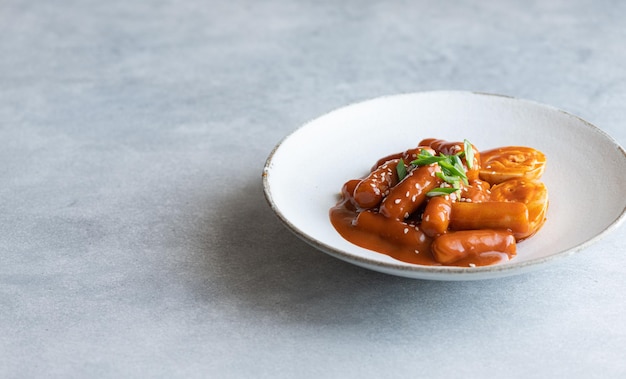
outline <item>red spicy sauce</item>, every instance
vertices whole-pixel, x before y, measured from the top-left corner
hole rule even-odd
[[[433,258],[431,247],[432,239],[419,230],[419,222],[410,220],[400,221],[391,224],[387,221],[383,223],[377,217],[385,217],[379,214],[360,210],[353,204],[352,195],[359,180],[352,180],[343,185],[342,192],[342,198],[329,212],[331,222],[333,226],[342,237],[352,243],[363,248],[387,255],[400,261],[418,265],[443,266]],[[495,252],[475,253],[469,252],[468,256],[447,265],[464,267],[493,265],[493,264],[509,260],[511,256],[506,253]]]

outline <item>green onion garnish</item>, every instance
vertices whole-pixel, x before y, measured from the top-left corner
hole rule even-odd
[[[466,160],[467,167],[470,169],[472,168],[474,156],[474,152],[471,143],[466,139],[464,139],[464,152]]]
[[[426,196],[430,197],[446,195],[452,194],[458,190],[457,188],[445,187],[439,187],[441,188],[436,188],[426,193]]]
[[[452,185],[459,185],[459,178],[455,176],[449,175],[444,174],[446,173],[441,172],[437,172],[434,174],[445,182]]]
[[[407,173],[407,171],[404,162],[402,158],[401,157],[396,167],[396,171],[399,179],[399,181],[401,181],[406,177]]]
[[[426,150],[422,150],[416,159],[411,162],[412,165],[419,166],[427,165],[440,162],[443,160],[447,159],[445,155],[434,156],[429,152]]]
[[[464,155],[467,167],[471,168],[473,163],[474,153],[471,143],[466,139],[464,141],[464,151],[453,155],[446,155],[441,153],[436,156],[432,155],[428,150],[422,149],[417,157],[418,158],[409,163],[415,166],[422,166],[437,163],[442,170],[436,174],[439,178],[453,187],[436,188],[426,194],[431,197],[451,194],[459,190],[461,181],[466,185],[470,185],[469,184],[465,168],[461,159]],[[405,174],[401,177],[400,170],[400,163],[398,166],[398,175],[401,181]],[[406,171],[403,163],[402,168]]]
[[[438,163],[444,173],[445,174],[451,176],[456,176],[461,180],[465,182],[467,181],[467,177],[464,170],[462,166],[460,168],[455,162],[453,163],[448,160],[443,160]]]

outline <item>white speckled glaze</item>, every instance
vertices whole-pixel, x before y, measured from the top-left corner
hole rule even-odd
[[[385,273],[413,278],[441,280],[474,280],[514,275],[543,267],[547,264],[581,250],[623,222],[626,209],[626,152],[616,141],[598,128],[579,118],[553,107],[505,96],[455,91],[437,91],[383,97],[351,105],[326,114],[304,125],[282,141],[268,157],[263,173],[264,191],[270,206],[289,229],[308,243],[333,256],[360,266]],[[468,139],[480,149],[509,145],[526,145],[539,149],[547,155],[547,169],[542,179],[548,186],[550,201],[546,224],[535,236],[518,244],[518,256],[506,263],[484,267],[468,268],[414,265],[400,262],[382,254],[355,246],[341,237],[329,222],[329,208],[337,202],[340,188],[347,180],[362,177],[378,158],[414,146],[422,139],[429,137],[456,140]]]

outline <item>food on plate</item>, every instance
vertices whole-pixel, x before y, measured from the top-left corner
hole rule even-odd
[[[503,231],[484,229],[485,230],[458,231],[445,234],[434,240],[431,246],[433,255],[435,260],[443,264],[450,264],[465,258],[470,254],[477,255],[481,254],[496,259],[506,259],[516,253],[516,244],[515,239],[511,233]]]
[[[548,205],[548,192],[545,184],[537,179],[510,179],[495,185],[491,189],[491,199],[498,202],[515,203],[521,203],[525,204],[528,210],[528,217],[529,227],[526,233],[521,233],[515,237],[519,239],[524,239],[529,237],[538,231],[545,222]]]
[[[388,218],[397,219],[405,219],[419,208],[426,199],[427,193],[439,186],[442,182],[440,178],[435,175],[437,169],[437,165],[424,165],[426,166],[417,167],[409,171],[403,179],[395,186],[390,189],[388,195],[381,200],[379,208],[379,212]]]
[[[521,202],[511,202],[488,201],[484,202],[453,202],[449,223],[452,230],[468,230],[491,229],[499,229],[508,230],[516,236],[520,238],[526,235],[529,230],[529,214],[527,206]]]
[[[540,180],[546,166],[546,156],[532,147],[508,146],[481,151],[467,140],[458,143],[429,137],[420,141],[417,146],[379,159],[364,178],[347,180],[341,190],[341,199],[330,211],[331,223],[342,237],[354,244],[387,255],[404,262],[426,265],[444,265],[470,267],[490,265],[512,259],[517,253],[517,244],[535,234],[545,223],[548,204],[548,190]]]
[[[481,166],[479,172],[480,178],[492,184],[497,184],[512,179],[539,179],[542,175],[545,169],[546,161],[546,156],[541,152],[533,148],[520,146],[507,146],[483,151],[481,154]]]
[[[368,176],[358,183],[354,191],[353,197],[358,206],[364,208],[372,208],[378,205],[383,199],[391,187],[395,186],[398,182],[397,166],[400,160],[398,159],[393,159],[383,163],[372,171]]]

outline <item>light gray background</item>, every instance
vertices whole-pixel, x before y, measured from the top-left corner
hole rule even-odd
[[[0,376],[6,378],[39,377],[210,377],[214,378],[511,377],[624,378],[626,374],[626,228],[622,227],[582,253],[539,272],[504,279],[462,283],[409,280],[367,271],[319,253],[290,234],[270,211],[262,194],[261,175],[264,161],[276,143],[307,120],[348,103],[394,93],[447,89],[500,93],[550,104],[586,118],[626,145],[626,2],[593,0],[489,1],[174,1],[0,0]]]

